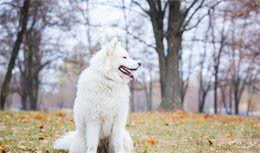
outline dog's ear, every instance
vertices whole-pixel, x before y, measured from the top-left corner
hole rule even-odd
[[[118,39],[117,38],[117,37],[113,38],[112,40],[108,45],[106,49],[107,51],[107,55],[109,56],[113,54],[113,53],[116,49],[119,44],[120,46],[120,43]]]

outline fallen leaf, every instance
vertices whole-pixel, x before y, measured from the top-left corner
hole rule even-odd
[[[159,142],[154,138],[152,137],[147,139],[147,143],[151,145],[155,145]]]
[[[40,113],[39,113],[35,115],[34,118],[34,119],[42,121],[46,120],[46,116]]]
[[[210,140],[208,140],[210,146],[213,145],[213,142]]]
[[[2,153],[6,153],[7,152],[6,145],[4,144],[2,144],[0,148],[1,152]]]
[[[206,119],[210,117],[208,114],[205,114],[204,117],[204,119]]]
[[[42,125],[38,128],[43,129],[45,127]]]
[[[171,145],[172,148],[176,148],[177,146],[177,144],[171,144]]]
[[[200,124],[204,123],[204,120],[200,119],[198,120],[196,120],[196,124]]]
[[[55,114],[59,117],[64,118],[66,114],[63,112],[58,112]]]
[[[19,122],[31,122],[32,120],[33,119],[26,117],[28,118],[22,117],[16,117],[16,121]]]
[[[233,134],[232,133],[228,133],[227,132],[226,137],[230,139],[234,138]]]

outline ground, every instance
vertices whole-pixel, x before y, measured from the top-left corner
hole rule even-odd
[[[163,112],[153,112],[149,113],[131,113],[127,127],[134,140],[135,146],[137,153],[260,153],[260,119],[251,117],[222,116],[198,114],[190,114],[182,112],[169,113]],[[72,114],[67,112],[54,112],[50,113],[30,112],[0,112],[0,149],[1,153],[9,152],[16,153],[33,153],[65,153],[61,151],[56,151],[52,149],[52,142],[60,135],[67,131],[73,130],[74,126],[73,121]]]

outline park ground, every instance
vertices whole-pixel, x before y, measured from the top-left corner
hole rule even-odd
[[[252,117],[223,116],[219,115],[190,114],[178,111],[174,113],[159,112],[139,113],[133,113],[129,116],[129,120],[127,127],[134,140],[136,151],[138,153],[260,153],[260,119]],[[72,114],[67,112],[53,112],[49,113],[33,112],[13,112],[5,111],[0,113],[0,153],[65,153],[61,151],[56,151],[52,149],[52,142],[60,135],[66,132],[74,129],[74,126]]]

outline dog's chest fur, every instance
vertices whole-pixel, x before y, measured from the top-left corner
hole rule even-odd
[[[77,95],[74,108],[75,113],[81,113],[78,115],[83,115],[87,123],[88,122],[96,121],[101,123],[101,130],[100,137],[108,137],[111,133],[111,129],[114,123],[116,117],[122,115],[123,111],[128,111],[129,103],[128,105],[129,99],[129,89],[127,85],[121,84],[116,83],[111,80],[107,80],[106,78],[102,78],[98,76],[93,76],[96,78],[92,78],[88,75],[83,73],[79,80],[78,89]]]

